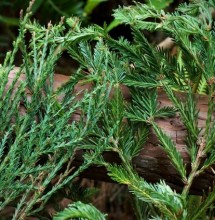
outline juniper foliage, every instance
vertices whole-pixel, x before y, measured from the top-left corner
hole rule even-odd
[[[104,147],[99,145],[95,148],[87,146],[91,153],[88,158],[78,169],[74,170],[72,164],[75,153],[78,149],[85,149],[82,145],[83,140],[92,133],[101,115],[101,109],[104,109],[107,103],[111,87],[110,76],[107,74],[98,80],[96,85],[91,87],[90,91],[83,91],[80,99],[73,89],[79,80],[83,80],[90,76],[84,76],[80,69],[64,86],[54,92],[53,86],[54,68],[64,48],[64,43],[59,44],[53,41],[54,38],[62,35],[64,30],[62,21],[57,25],[48,24],[48,27],[43,27],[34,22],[30,22],[29,17],[30,14],[29,9],[25,17],[21,18],[20,33],[17,39],[14,43],[14,50],[8,53],[4,63],[1,67],[1,121],[3,126],[1,128],[1,162],[0,166],[1,178],[1,200],[0,209],[2,210],[9,205],[15,204],[16,209],[12,219],[24,219],[28,216],[33,215],[42,210],[44,206],[54,193],[73,180],[95,160],[99,157],[104,149]],[[111,54],[105,46],[102,51],[96,48],[93,53],[103,58],[100,62],[111,72],[111,68],[108,64],[107,60],[111,59]],[[14,70],[14,60],[19,48],[23,55],[23,62],[18,71]],[[31,34],[32,37],[29,45],[26,39],[26,33]],[[80,118],[78,122],[70,120],[78,114]],[[15,78],[11,81],[11,71],[15,71]],[[98,46],[102,47],[103,43],[101,41]],[[107,63],[102,63],[105,57]],[[101,74],[101,68],[96,70]],[[58,177],[54,184],[51,182]],[[97,62],[96,67],[102,64]]]
[[[19,35],[14,43],[14,50],[8,53],[0,69],[1,84],[0,89],[1,122],[0,169],[1,210],[14,203],[16,208],[12,219],[23,219],[29,216],[35,215],[42,210],[52,195],[76,178],[84,170],[93,164],[106,167],[110,177],[118,183],[127,185],[136,200],[136,209],[140,218],[141,202],[147,203],[151,209],[157,210],[150,213],[150,219],[202,219],[206,212],[212,208],[215,200],[215,188],[213,187],[198,204],[195,210],[189,208],[190,200],[190,189],[196,177],[208,169],[213,167],[215,162],[215,124],[214,120],[215,64],[215,52],[214,23],[212,11],[215,5],[214,0],[204,1],[199,0],[189,4],[182,4],[173,14],[158,10],[151,6],[141,4],[117,9],[114,13],[115,18],[121,22],[131,26],[133,37],[132,43],[123,38],[117,40],[110,37],[106,29],[95,25],[83,28],[78,18],[71,18],[67,19],[68,31],[63,21],[56,25],[50,24],[46,27],[41,26],[36,22],[31,22],[29,18],[30,12],[29,8],[25,17],[21,18]],[[173,165],[181,177],[184,187],[182,193],[177,193],[162,180],[158,183],[151,184],[137,174],[131,160],[140,152],[147,140],[150,129],[153,129],[160,143],[160,147],[165,151]],[[158,126],[156,119],[172,117],[177,111],[187,131],[187,147],[191,160],[191,171],[187,172],[186,165],[171,138]],[[67,50],[71,57],[77,60],[80,66],[67,83],[56,90],[53,89],[54,77],[54,68],[63,50]],[[56,215],[55,219],[67,219],[77,217],[88,219],[103,219],[106,217],[92,206],[81,203],[75,203],[62,212]],[[160,31],[173,38],[178,50],[177,56],[171,56],[169,51],[163,50],[149,43],[141,30]],[[205,129],[201,131],[198,124],[198,118],[197,99],[195,93],[208,94],[208,111]],[[175,107],[159,107],[157,99],[160,87],[164,90]],[[117,152],[121,160],[121,165],[110,164],[103,159],[102,154],[105,151]],[[10,73],[14,68],[14,60],[18,50],[22,51],[23,63],[10,84]],[[84,162],[79,168],[73,169],[72,164],[75,154],[78,149],[84,150]],[[89,90],[80,94],[75,94],[75,87],[80,81],[92,85]],[[121,86],[129,87],[131,94],[131,102],[126,101],[123,96]],[[184,102],[177,96],[177,91],[183,91],[186,97]],[[26,40],[26,32],[32,36],[30,43]],[[79,114],[79,121],[70,120]],[[20,112],[21,105],[25,112]],[[20,82],[21,77],[25,78]],[[57,178],[56,182],[52,181]]]

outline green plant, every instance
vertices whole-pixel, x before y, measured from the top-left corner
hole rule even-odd
[[[94,220],[104,220],[106,215],[103,214],[99,211],[93,206],[88,204],[80,203],[82,202],[76,202],[78,203],[74,203],[67,208],[63,211],[57,214],[53,219],[56,220],[64,220],[73,218],[80,218]]]
[[[157,9],[159,10],[167,8],[173,1],[174,0],[147,0],[146,3],[153,6]],[[110,31],[116,27],[124,23],[122,22],[124,21],[119,20],[115,18],[116,19],[112,19],[114,20],[108,25],[107,30]]]
[[[150,6],[138,4],[133,7],[126,7],[116,10],[114,14],[116,19],[131,26],[133,31],[134,41],[129,43],[126,39],[114,40],[102,28],[92,27],[82,30],[78,25],[73,36],[65,37],[64,40],[68,42],[68,49],[73,56],[77,57],[77,60],[83,60],[74,49],[73,40],[79,41],[103,38],[106,44],[116,53],[120,60],[121,73],[118,77],[118,82],[115,86],[115,95],[109,104],[108,110],[105,110],[104,115],[101,121],[100,130],[97,135],[101,132],[100,138],[104,139],[105,135],[110,140],[107,149],[118,153],[122,161],[122,166],[111,165],[103,161],[99,162],[106,166],[112,179],[122,184],[126,184],[134,195],[140,200],[151,204],[157,208],[157,218],[168,219],[203,219],[207,211],[213,204],[215,200],[215,194],[214,187],[209,193],[199,204],[197,209],[188,211],[189,197],[189,192],[195,178],[214,165],[215,160],[214,153],[214,122],[212,116],[214,112],[214,80],[215,54],[213,50],[215,44],[213,20],[211,10],[214,6],[214,1],[198,1],[192,4],[183,4],[172,14],[157,10]],[[162,181],[154,185],[148,183],[137,175],[132,165],[132,158],[137,155],[146,139],[148,126],[152,127],[160,142],[160,145],[168,155],[173,164],[178,171],[184,184],[184,188],[181,194],[175,192]],[[186,166],[180,154],[172,141],[158,126],[155,119],[163,117],[171,117],[176,110],[179,114],[181,119],[187,130],[187,147],[191,160],[191,172],[187,172]],[[149,31],[162,31],[173,38],[178,48],[178,56],[170,56],[168,51],[164,51],[149,44],[141,31],[145,29]],[[209,96],[206,126],[203,134],[198,126],[198,110],[196,106],[197,99],[193,96],[196,92],[205,93]],[[157,97],[158,87],[162,86],[175,107],[158,108]],[[133,97],[130,105],[123,100],[120,89],[121,83],[129,87]],[[173,91],[184,91],[186,99],[183,103]]]
[[[35,0],[32,8],[31,13],[39,20],[40,24],[45,24],[51,20],[54,23],[58,22],[62,16],[67,18],[73,16],[78,16],[87,23],[89,20],[89,16],[92,12],[102,1],[92,1],[90,0],[86,2],[83,0],[72,0],[74,1],[66,0],[59,1],[53,0],[49,0],[45,1],[39,0]],[[2,0],[0,3],[0,22],[1,36],[3,39],[0,38],[0,48],[1,50],[0,57],[4,57],[5,53],[4,50],[10,48],[11,43],[16,37],[16,29],[19,25],[19,13],[23,8],[27,8],[28,4],[29,4],[29,0],[21,0],[23,1],[18,0],[12,1]]]
[[[47,1],[35,0],[31,11],[32,13],[37,15],[41,23],[47,22],[46,21],[47,17],[53,21],[53,22],[59,20],[61,16],[65,16],[68,17],[74,15],[78,16],[82,16],[83,12],[84,5],[84,1],[71,1],[73,2],[66,0],[61,1],[49,0]],[[26,8],[30,2],[27,0],[24,1],[16,0],[12,2],[4,1],[0,2],[1,6],[0,15],[1,13],[0,21],[6,25],[11,26],[9,25],[14,25],[18,26],[19,24],[19,19],[17,15],[22,8]],[[5,13],[5,9],[7,9],[7,13]]]
[[[190,208],[192,201],[189,195],[191,187],[196,177],[215,165],[215,123],[213,117],[214,112],[215,72],[215,51],[214,25],[211,10],[215,5],[214,1],[199,1],[189,4],[182,4],[173,14],[158,10],[151,6],[138,4],[134,6],[120,8],[114,12],[115,18],[131,26],[134,39],[131,43],[124,39],[114,40],[108,34],[107,30],[95,25],[83,28],[78,18],[70,18],[66,20],[70,28],[67,32],[62,20],[58,25],[49,24],[46,28],[29,20],[29,8],[26,16],[21,19],[19,35],[14,44],[14,50],[8,53],[4,62],[0,69],[0,101],[1,119],[0,172],[1,211],[9,204],[15,207],[14,219],[23,219],[29,216],[38,215],[52,195],[72,181],[84,170],[93,164],[106,167],[110,177],[118,183],[127,185],[135,199],[137,218],[141,219],[144,215],[141,211],[142,205],[146,203],[151,211],[148,215],[150,219],[183,219],[190,220],[207,218],[215,200],[215,186],[199,200],[195,210]],[[139,154],[147,140],[151,128],[160,142],[160,147],[165,151],[181,178],[181,182],[184,186],[181,193],[177,193],[162,180],[155,184],[151,184],[137,174],[132,164],[132,159]],[[180,153],[173,142],[158,125],[156,119],[172,117],[177,111],[187,131],[186,145],[191,159],[191,170],[189,173]],[[80,66],[77,72],[73,74],[68,82],[57,90],[53,90],[54,72],[54,67],[64,49],[79,62]],[[151,31],[160,31],[173,38],[178,48],[178,56],[170,56],[169,51],[165,51],[150,44],[141,32],[145,29]],[[91,219],[105,219],[104,215],[97,210],[93,206],[81,203],[75,203],[63,212],[56,215],[55,219],[64,215],[66,219],[77,217]],[[197,97],[193,94],[198,92],[208,94],[208,110],[205,130],[201,131],[198,125]],[[22,48],[23,62],[10,85],[8,85],[10,71],[14,69],[14,61],[18,48]],[[105,161],[101,154],[105,151],[117,152],[121,160],[121,165],[111,164]],[[163,88],[174,106],[159,107],[157,99],[159,88]],[[80,149],[84,151],[84,163],[75,170],[72,165],[76,151]],[[75,93],[75,87],[80,82],[90,84],[90,88],[85,92]],[[131,94],[131,102],[126,101],[123,96],[122,85],[129,87]],[[175,91],[184,91],[185,101],[180,100]],[[29,44],[25,40],[26,32],[30,33],[32,38]],[[25,72],[25,79],[20,82],[21,72]],[[79,121],[70,120],[79,114]],[[20,102],[25,112],[20,113]],[[26,89],[31,97],[25,93]]]
[[[99,80],[95,87],[92,87],[90,91],[82,94],[82,99],[77,99],[74,91],[74,87],[80,79],[84,79],[84,75],[79,71],[70,80],[68,83],[56,91],[53,91],[53,81],[54,67],[64,48],[64,43],[59,44],[53,41],[54,38],[62,35],[64,30],[62,22],[57,25],[50,24],[46,28],[29,21],[29,10],[27,15],[21,19],[21,23],[18,37],[14,44],[14,50],[7,53],[5,61],[1,68],[1,85],[0,89],[1,99],[0,103],[1,109],[1,143],[0,147],[1,151],[1,163],[0,167],[1,177],[1,185],[0,190],[2,194],[0,208],[2,210],[8,205],[16,205],[16,210],[12,219],[23,219],[27,216],[39,212],[54,193],[73,180],[86,168],[95,160],[99,157],[104,148],[101,146],[87,154],[89,160],[85,162],[77,169],[73,170],[72,164],[76,150],[85,148],[82,143],[86,136],[92,133],[92,130],[101,116],[101,111],[107,103],[109,90],[111,85],[107,80],[106,76]],[[19,48],[22,48],[23,58],[23,63],[15,74],[15,77],[11,85],[8,85],[10,71],[14,69],[14,59]],[[68,123],[75,114],[80,114],[80,122]],[[25,40],[25,35],[27,31],[32,35],[32,39],[29,44]],[[105,53],[98,52],[100,57],[111,58],[107,49]],[[23,71],[25,72],[25,79],[22,83],[18,79]],[[24,110],[24,116],[19,113],[20,102]],[[25,93],[26,88],[32,96],[29,100]],[[58,176],[57,180],[54,185],[50,182]],[[57,99],[61,95],[61,102]],[[99,67],[99,63],[94,64]],[[112,69],[108,65],[107,69]],[[64,164],[65,169],[62,168]]]

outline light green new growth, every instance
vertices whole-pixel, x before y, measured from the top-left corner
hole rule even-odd
[[[57,214],[53,219],[54,220],[64,220],[78,218],[86,219],[91,220],[105,220],[105,217],[106,215],[102,213],[93,206],[88,204],[80,203],[82,202],[79,202],[71,204],[68,208],[67,208],[63,211]]]

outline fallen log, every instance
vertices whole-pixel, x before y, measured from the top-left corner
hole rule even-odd
[[[164,179],[171,187],[180,192],[184,185],[181,180],[180,177],[168,158],[166,154],[159,146],[159,142],[152,130],[149,139],[139,155],[133,159],[133,164],[139,174],[148,181],[154,183]],[[185,142],[186,136],[186,130],[180,120],[179,116],[176,115],[175,117],[157,120],[159,127],[163,129],[167,135],[171,137],[175,144],[177,149],[181,154],[186,164],[188,172],[189,172],[191,166],[190,159]],[[191,191],[192,194],[202,194],[202,190],[208,191],[215,183],[215,172],[212,168],[196,178],[192,186]],[[102,181],[111,181],[107,174],[105,168],[92,166],[89,169],[82,173],[82,177],[94,179]],[[199,114],[198,123],[200,128],[204,128],[206,120],[208,107],[208,96],[198,95],[198,100],[197,107],[199,110]],[[68,81],[69,77],[55,73],[54,80],[54,88],[56,89]],[[163,91],[159,89],[158,95],[158,99],[160,106],[172,106],[171,102]],[[113,152],[107,152],[103,154],[106,161],[120,163],[118,155]],[[78,166],[83,162],[82,153],[80,150],[77,154],[73,165]],[[75,91],[90,89],[90,85],[83,85],[79,84],[75,87]],[[130,96],[129,91],[126,87],[122,87],[123,95],[127,100]],[[15,75],[15,71],[12,71],[9,75],[9,83],[12,81]],[[184,94],[180,92],[177,93],[183,100]],[[21,80],[24,80],[25,76],[21,75]]]
[[[133,159],[133,164],[140,176],[152,183],[156,183],[160,180],[164,180],[174,189],[179,192],[181,192],[184,186],[177,171],[171,163],[168,157],[161,147],[159,147],[159,142],[152,130],[149,139],[138,156]],[[176,117],[156,120],[159,126],[170,137],[176,145],[177,150],[180,152],[186,165],[188,173],[189,173],[191,166],[190,157],[185,143],[186,135],[186,130],[180,120],[179,116],[174,116]],[[191,188],[191,194],[202,194],[202,190],[207,191],[215,184],[215,172],[213,168],[209,169],[203,174],[197,177],[196,178]],[[204,128],[206,120],[208,107],[207,106],[207,96],[200,96],[199,94],[197,107],[199,110],[199,114],[198,123],[200,128]],[[106,170],[104,168],[96,167],[91,167],[82,174],[83,177],[92,178],[105,181],[111,181],[106,174]],[[158,94],[158,100],[161,106],[168,106],[172,105],[170,101],[161,89]],[[116,153],[108,152],[104,154],[104,158],[109,162],[121,163]],[[81,153],[80,151],[76,158],[76,163],[80,165],[83,160],[81,157]],[[178,93],[179,97],[183,98],[184,93]]]

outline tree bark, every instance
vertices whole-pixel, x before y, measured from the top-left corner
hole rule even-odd
[[[168,157],[159,145],[159,142],[152,130],[149,139],[138,156],[133,159],[133,164],[140,176],[141,176],[148,181],[154,183],[164,179],[171,187],[180,192],[184,185],[181,180],[179,175],[171,163]],[[185,143],[186,137],[186,130],[181,121],[179,116],[177,114],[175,117],[157,120],[159,127],[173,140],[176,145],[177,150],[181,153],[187,168],[188,173],[192,165],[191,164],[189,154]],[[215,183],[215,167],[213,167],[200,176],[196,177],[191,189],[191,194],[202,194],[202,190],[208,191]],[[208,96],[196,95],[198,99],[197,106],[199,113],[198,124],[200,128],[204,129],[207,115],[208,105]],[[89,169],[82,173],[82,177],[94,179],[102,181],[112,181],[107,175],[105,168],[92,166]],[[158,94],[158,100],[160,107],[165,106],[171,106],[172,104],[163,91],[159,89]],[[57,89],[63,84],[68,81],[69,77],[55,73],[54,82],[54,88]],[[113,152],[106,152],[104,155],[105,160],[111,162],[120,163],[120,161],[117,154]],[[82,153],[80,150],[75,157],[74,165],[77,166],[83,162]],[[85,90],[90,88],[90,85],[83,85],[79,84],[75,87],[75,91]],[[123,95],[128,100],[130,96],[128,88],[122,87]],[[9,85],[15,76],[15,71],[12,71],[9,76]],[[183,100],[184,96],[183,92],[177,92],[177,95]],[[20,79],[24,80],[25,76],[23,74]]]

